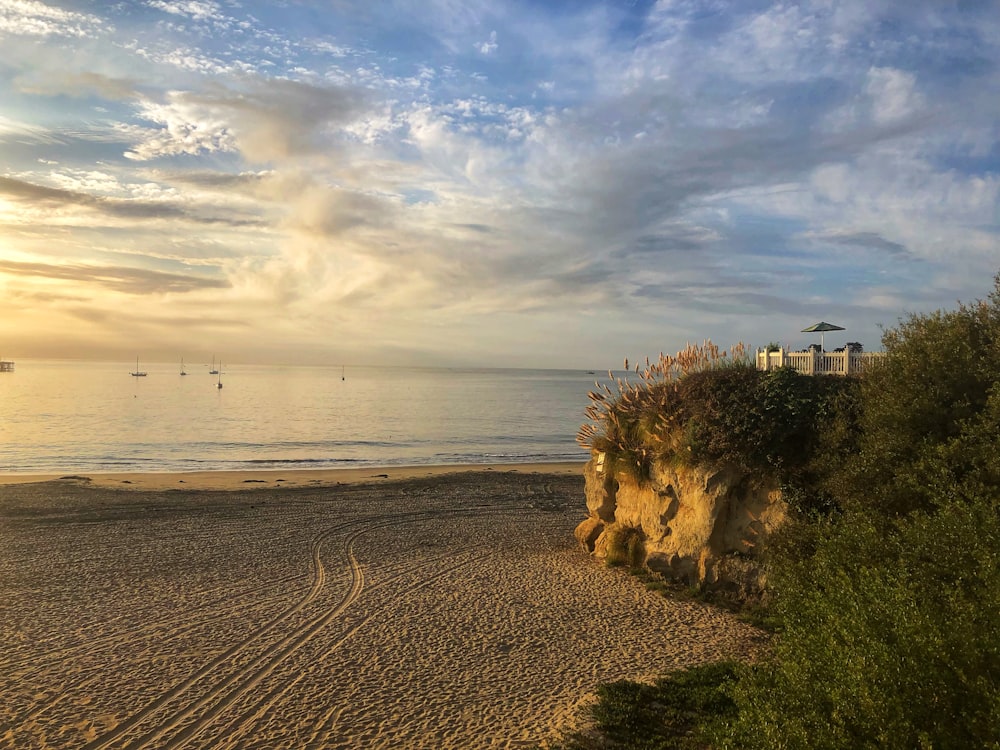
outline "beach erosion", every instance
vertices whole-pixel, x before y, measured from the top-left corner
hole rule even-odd
[[[0,748],[535,748],[579,721],[580,710],[601,681],[653,678],[680,668],[725,658],[752,659],[767,645],[761,633],[731,614],[695,601],[676,601],[650,591],[622,570],[605,568],[579,549],[572,531],[586,513],[580,463],[290,472],[0,477]]]

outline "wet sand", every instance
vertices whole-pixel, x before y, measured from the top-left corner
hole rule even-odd
[[[352,478],[241,474],[200,483],[191,475],[127,475],[0,484],[0,748],[532,748],[570,721],[581,701],[602,681],[646,678],[720,657],[750,657],[763,645],[760,633],[729,614],[696,602],[675,602],[646,591],[634,578],[599,565],[578,549],[571,532],[585,513],[580,465],[429,471],[366,470]],[[233,490],[199,489],[217,481]]]

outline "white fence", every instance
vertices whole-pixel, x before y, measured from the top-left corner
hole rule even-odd
[[[853,352],[847,349],[837,352],[821,352],[814,350],[802,352],[788,352],[780,348],[773,351],[758,349],[756,356],[757,369],[767,371],[785,367],[790,367],[800,373],[812,375],[817,374],[850,375],[862,374],[874,362],[885,355],[881,352]]]

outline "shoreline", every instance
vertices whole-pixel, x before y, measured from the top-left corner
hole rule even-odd
[[[198,490],[235,490],[315,487],[415,479],[461,473],[482,472],[535,474],[582,475],[584,461],[574,462],[555,462],[421,465],[405,466],[277,470],[232,470],[185,472],[119,472],[19,474],[0,473],[0,486],[58,481],[71,481],[102,488],[159,491],[171,489]]]

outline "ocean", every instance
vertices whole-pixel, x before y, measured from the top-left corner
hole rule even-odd
[[[131,377],[132,362],[21,361],[12,373],[0,373],[0,473],[169,472],[360,467],[584,461],[588,454],[574,442],[594,383],[600,376],[580,370],[474,369],[225,365],[220,376],[210,375],[208,364],[186,365],[187,376],[180,376],[179,364],[139,364],[146,377]]]

